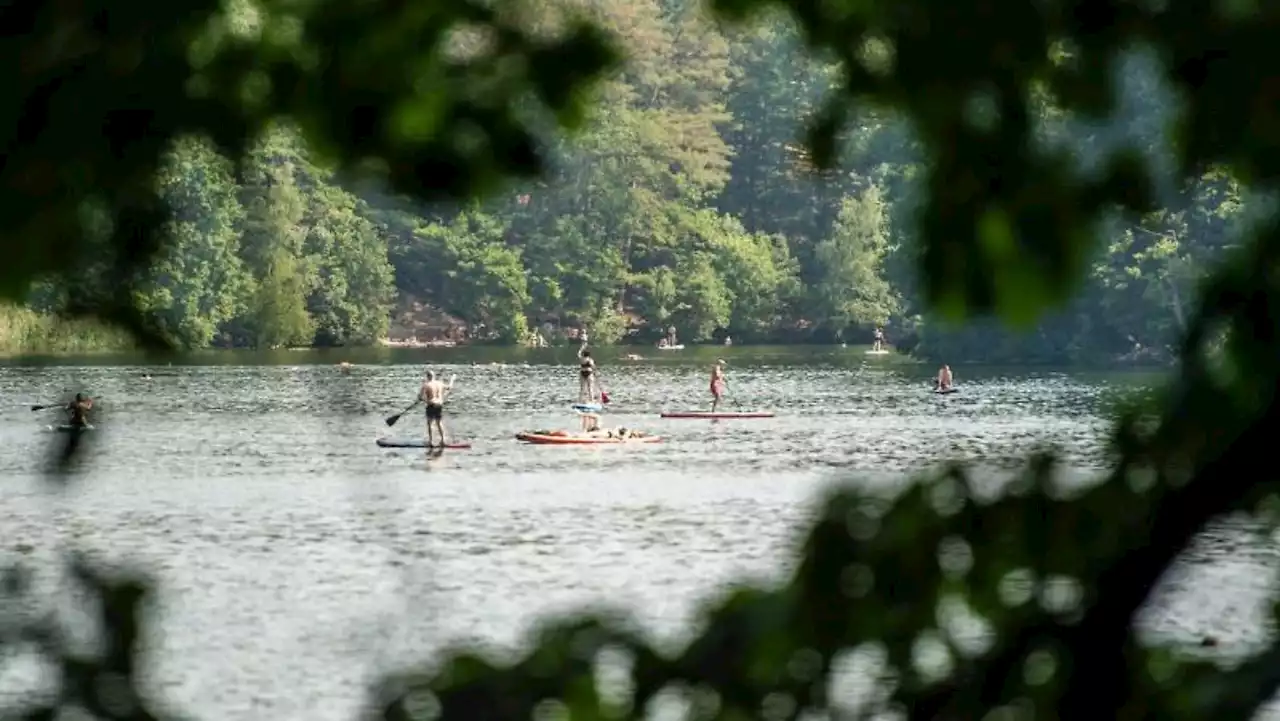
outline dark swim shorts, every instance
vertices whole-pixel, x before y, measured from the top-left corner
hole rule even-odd
[[[426,404],[426,418],[429,420],[441,420],[443,416],[443,406],[440,404]]]

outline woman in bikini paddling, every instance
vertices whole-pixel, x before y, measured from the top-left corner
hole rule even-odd
[[[717,408],[725,389],[726,384],[724,370],[725,361],[719,358],[712,368],[710,386],[710,391],[713,397],[713,401],[711,412],[716,412]]]

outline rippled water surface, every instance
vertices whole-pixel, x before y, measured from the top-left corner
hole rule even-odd
[[[1038,443],[1057,443],[1078,477],[1104,466],[1107,404],[1146,378],[956,368],[962,392],[941,398],[927,391],[928,369],[887,360],[867,362],[859,349],[787,352],[737,348],[730,356],[731,407],[774,410],[775,419],[715,422],[659,419],[659,411],[706,407],[707,352],[627,363],[602,358],[605,386],[614,398],[605,422],[661,434],[666,442],[650,446],[579,448],[523,446],[511,438],[517,430],[575,426],[567,407],[577,390],[571,352],[520,356],[461,351],[368,356],[343,375],[328,356],[297,354],[273,365],[231,355],[153,370],[149,381],[137,366],[0,367],[0,504],[0,531],[9,555],[44,556],[65,541],[150,569],[162,584],[161,634],[155,641],[155,692],[204,719],[278,718],[325,721],[353,718],[367,674],[465,637],[513,645],[536,616],[598,600],[623,604],[659,636],[676,637],[719,584],[744,574],[777,578],[816,491],[836,477],[883,483],[945,458],[968,458],[993,468],[1010,467]],[[1212,632],[1237,649],[1259,641],[1260,599],[1272,583],[1272,549],[1225,530],[1207,541],[1175,575],[1143,624],[1153,633],[1179,639]],[[69,493],[51,498],[41,485],[42,451],[58,436],[43,427],[56,419],[24,408],[81,388],[100,398],[102,412],[89,464]],[[412,400],[425,360],[458,380],[445,417],[450,432],[475,447],[430,459],[421,450],[382,450],[373,439],[389,432],[381,419]],[[421,434],[421,415],[411,413],[391,433]]]

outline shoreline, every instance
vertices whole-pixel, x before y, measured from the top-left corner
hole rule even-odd
[[[82,365],[160,367],[171,365],[191,367],[229,365],[396,365],[423,362],[480,365],[520,363],[555,364],[564,360],[560,357],[577,349],[571,345],[533,348],[516,344],[466,344],[382,342],[374,345],[327,347],[300,347],[272,349],[211,348],[155,354],[136,349],[109,348],[85,351],[16,353],[0,351],[0,367],[35,367],[47,365]],[[596,347],[596,357],[610,365],[699,363],[714,355],[725,355],[733,365],[733,356],[752,357],[796,354],[796,358],[818,355],[830,360],[876,368],[928,366],[939,361],[893,351],[883,355],[868,353],[871,345],[843,347],[832,344],[736,344],[730,348],[715,344],[690,344],[681,351],[660,350],[649,345],[617,345]],[[950,366],[964,368],[1012,368],[1093,372],[1105,371],[1164,372],[1175,367],[1175,362],[1118,359],[1083,362],[955,359],[946,361]]]

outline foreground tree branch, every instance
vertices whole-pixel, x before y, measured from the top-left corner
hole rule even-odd
[[[556,698],[573,718],[638,718],[661,692],[679,687],[698,698],[697,713],[707,718],[780,717],[831,706],[824,685],[839,651],[882,647],[889,700],[913,718],[979,718],[1001,706],[1034,711],[1037,719],[1245,717],[1274,690],[1273,648],[1231,674],[1216,672],[1161,649],[1141,649],[1131,630],[1134,614],[1190,540],[1221,513],[1252,509],[1276,488],[1266,470],[1277,410],[1280,228],[1270,227],[1208,283],[1167,396],[1145,416],[1130,414],[1117,424],[1117,469],[1099,485],[1074,491],[1057,487],[1047,462],[1037,461],[1001,492],[955,472],[914,483],[891,500],[855,488],[833,495],[810,531],[798,569],[785,589],[736,591],[712,610],[701,636],[677,654],[662,654],[614,620],[571,620],[552,624],[522,658],[503,664],[458,652],[437,675],[402,678],[380,704],[386,718],[418,718],[428,696],[446,719],[529,718],[539,704]],[[152,187],[164,146],[177,135],[201,131],[238,156],[275,115],[292,115],[312,142],[349,169],[375,163],[401,192],[464,195],[490,187],[502,174],[537,170],[532,133],[517,112],[523,90],[571,121],[582,81],[610,66],[616,55],[594,29],[578,24],[557,43],[533,39],[481,5],[405,6],[335,2],[309,8],[262,3],[256,32],[235,33],[212,4],[129,9],[82,4],[14,7],[0,14],[14,31],[0,44],[0,55],[21,70],[5,122],[3,241],[13,260],[0,268],[0,296],[21,298],[33,277],[74,267],[69,259],[102,245],[111,249],[110,277],[125,279],[156,252],[162,215]],[[1120,2],[819,4],[788,2],[813,44],[842,58],[845,88],[818,116],[811,144],[815,160],[829,159],[851,98],[892,104],[915,123],[926,151],[929,198],[920,217],[929,300],[946,313],[995,310],[1016,323],[1067,297],[1085,266],[1092,225],[1105,210],[1150,208],[1148,174],[1132,155],[1115,156],[1100,177],[1079,178],[1066,151],[1036,146],[1029,98],[1044,89],[1067,110],[1099,116],[1110,110],[1109,69],[1129,43],[1145,40],[1163,60],[1165,74],[1185,96],[1178,161],[1185,176],[1214,161],[1267,192],[1280,176],[1280,107],[1269,79],[1280,74],[1280,57],[1271,51],[1280,13],[1272,8],[1228,16],[1214,5],[1176,4],[1158,10]],[[114,585],[84,573],[102,600],[103,654],[84,660],[51,643],[64,672],[62,691],[27,717],[50,718],[71,705],[103,718],[162,718],[162,713],[98,697],[106,681],[136,688],[134,653],[144,594],[137,584]],[[603,700],[590,677],[597,654],[617,646],[632,656],[632,698],[619,709]],[[80,299],[69,307],[125,321],[163,347],[123,281],[108,295]],[[446,30],[459,22],[488,25],[496,37],[492,54],[458,64],[438,51]],[[890,70],[869,68],[861,50],[873,40],[893,51]],[[987,638],[973,650],[957,627],[959,617],[980,617]],[[744,17],[763,3],[719,0],[722,15]],[[1211,363],[1205,347],[1224,332],[1224,356]],[[218,48],[193,67],[187,57],[196,46]],[[78,447],[68,444],[56,469],[64,474]],[[111,221],[97,226],[80,219],[95,209]],[[984,123],[974,121],[974,102],[990,110]],[[1147,661],[1165,653],[1159,678]],[[931,647],[943,671],[920,658]],[[301,33],[279,32],[298,19]]]

